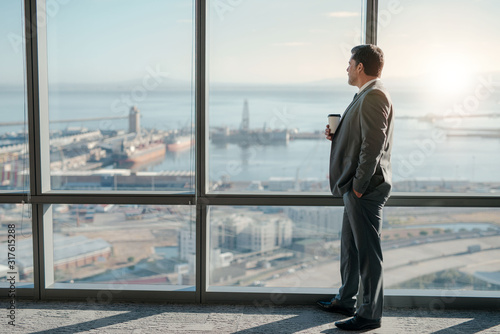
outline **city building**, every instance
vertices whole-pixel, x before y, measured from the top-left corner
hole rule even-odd
[[[337,208],[333,207],[325,209],[319,210],[315,207],[286,207],[285,211],[287,216],[294,222],[293,234],[293,238],[297,239],[318,238],[327,238],[332,239],[340,238],[340,233],[342,226],[343,208]]]
[[[109,243],[102,239],[90,239],[84,236],[66,236],[58,234],[54,234],[54,243],[53,247],[54,251],[54,271],[64,270],[76,267],[80,267],[99,262],[105,262],[110,256],[112,252],[112,248]],[[18,255],[17,260],[17,265],[20,277],[25,277],[33,273],[33,256],[30,250],[32,247],[32,238],[20,239],[17,244],[16,251]],[[7,263],[7,255],[2,258],[0,256],[0,263]],[[8,269],[0,273],[0,277],[6,277]]]

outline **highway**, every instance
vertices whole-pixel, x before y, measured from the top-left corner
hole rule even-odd
[[[388,249],[384,251],[384,286],[387,288],[424,275],[452,268],[457,268],[462,272],[471,274],[477,271],[500,271],[500,236],[480,237],[466,239],[459,239],[437,242],[431,242],[405,247]],[[306,268],[275,278],[265,280],[265,287],[298,287],[303,288],[307,287],[336,288],[340,287],[339,261],[337,259],[330,262],[323,262],[317,265],[311,264]],[[468,246],[481,245],[481,251],[473,253],[467,253]]]

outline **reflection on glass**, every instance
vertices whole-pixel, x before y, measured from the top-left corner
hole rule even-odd
[[[282,191],[305,192],[329,191],[328,175],[329,143],[322,134],[326,124],[328,113],[343,113],[356,91],[347,84],[346,69],[351,47],[361,43],[362,1],[272,1],[259,0],[230,5],[223,8],[215,1],[208,1],[210,6],[209,19],[209,105],[210,143],[208,149],[210,190],[243,192]]]
[[[210,286],[254,287],[297,288],[340,288],[339,264],[340,236],[343,208],[336,207],[212,207],[210,211],[210,258]],[[405,208],[387,207],[384,211],[384,224],[381,238],[384,252],[384,284],[387,289],[489,290],[500,292],[500,210],[480,208]]]
[[[500,28],[500,23],[497,18],[500,3],[496,1],[473,2],[462,0],[451,3],[426,0],[417,2],[405,0],[396,2],[387,0],[380,0],[379,12],[384,14],[379,21],[378,42],[387,55],[383,78],[390,91],[395,108],[396,121],[393,156],[394,191],[415,192],[455,192],[498,193],[500,178],[498,171],[500,143],[499,138],[500,128],[498,124],[500,91],[500,66],[495,56],[500,51],[496,33]]]
[[[2,116],[0,122],[0,191],[28,191],[29,179],[28,140],[27,130],[26,93],[24,86],[25,81],[24,70],[23,6],[23,1],[1,1],[0,6],[0,48],[0,108]]]
[[[1,226],[0,233],[0,287],[3,287],[4,283],[15,274],[16,282],[27,283],[33,283],[33,247],[31,223],[31,205],[15,204],[0,204],[0,222]]]
[[[50,150],[51,189],[63,190],[93,190],[112,191],[119,190],[192,192],[194,188],[194,115],[192,75],[193,71],[193,1],[124,1],[113,0],[93,2],[68,2],[59,6],[57,15],[48,15],[47,33],[48,47]]]
[[[195,221],[192,208],[185,206],[121,205],[52,205],[54,260],[54,271],[55,283],[106,283],[112,285],[144,284],[190,286],[195,285]]]

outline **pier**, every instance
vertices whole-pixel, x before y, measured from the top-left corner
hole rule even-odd
[[[106,120],[127,119],[129,118],[129,114],[125,116],[114,116],[104,117],[82,118],[75,119],[55,120],[51,120],[48,122],[53,123],[65,123],[80,122],[97,121]],[[12,122],[0,122],[0,127],[5,126],[10,126],[23,125],[26,123],[23,121],[16,121]]]

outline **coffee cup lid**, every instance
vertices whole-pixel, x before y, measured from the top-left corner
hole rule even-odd
[[[329,114],[328,117],[332,116],[341,117],[341,115],[339,114]]]

